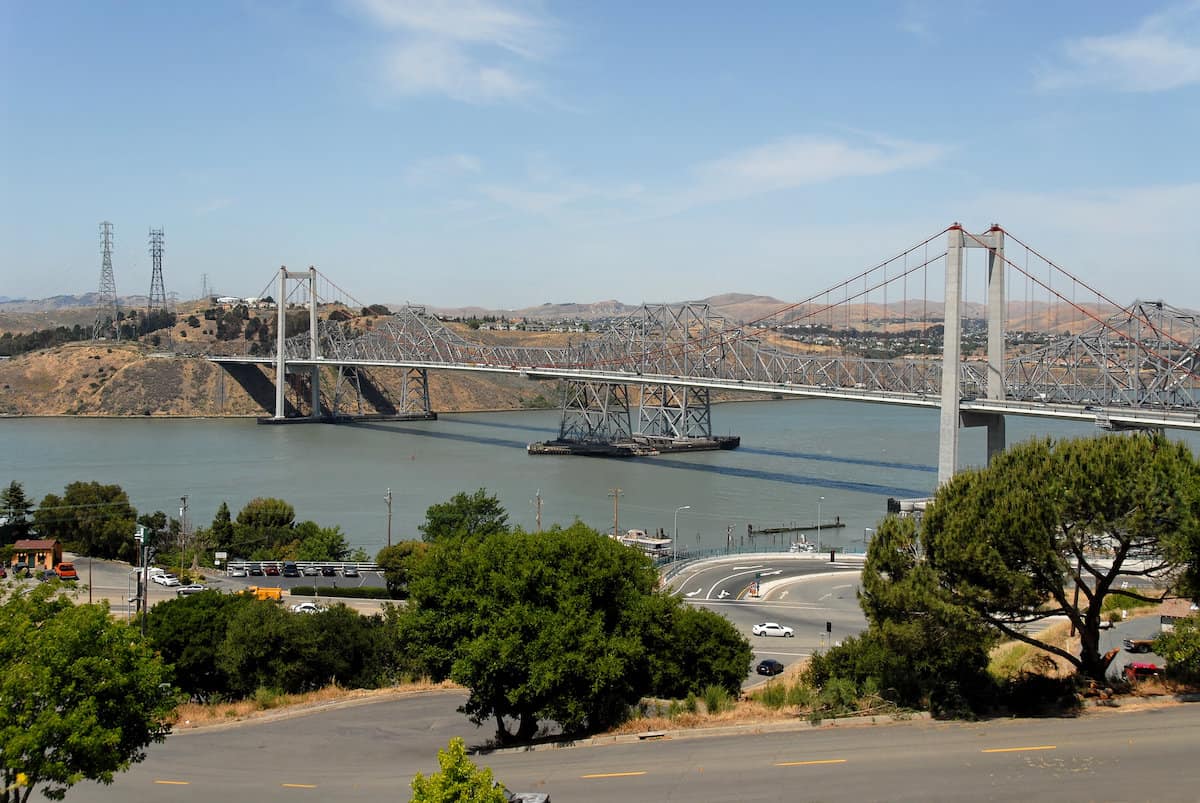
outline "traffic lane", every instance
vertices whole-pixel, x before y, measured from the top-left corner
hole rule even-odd
[[[560,799],[584,801],[635,800],[710,800],[783,801],[817,799],[834,801],[891,800],[912,801],[981,799],[996,800],[1195,799],[1194,777],[1177,769],[1191,758],[1200,720],[1196,711],[1187,709],[1059,720],[1005,721],[976,725],[961,723],[912,723],[880,727],[825,729],[804,732],[616,745],[593,751],[558,751],[550,767],[537,753],[480,757],[511,788],[536,788]]]
[[[689,602],[694,605],[712,610],[726,616],[751,644],[754,659],[746,677],[746,683],[756,683],[765,679],[754,670],[758,662],[766,658],[773,658],[788,666],[865,629],[867,623],[857,602],[857,576],[840,573],[832,575],[823,574],[800,578],[777,590],[788,592],[782,600],[720,600]],[[753,625],[769,620],[793,628],[794,637],[755,636],[752,631]]]
[[[1094,711],[1080,718],[969,723],[907,722],[884,726],[824,728],[794,732],[669,740],[480,755],[473,759],[511,788],[547,791],[560,800],[790,800],[819,797],[828,800],[1095,799],[1100,788],[1107,799],[1194,799],[1194,778],[1177,768],[1186,766],[1200,733],[1200,710],[1184,706],[1136,713]],[[477,743],[490,735],[453,711],[462,693],[444,692],[318,713],[277,722],[172,736],[162,745],[151,746],[147,761],[118,776],[111,787],[85,783],[71,792],[72,801],[240,800],[294,801],[297,794],[319,794],[324,800],[373,801],[406,789],[414,773],[436,770],[436,752],[455,734]]]
[[[747,556],[748,559],[705,564],[695,569],[682,572],[670,581],[672,591],[687,600],[741,598],[755,580],[771,581],[783,578],[808,576],[840,571],[857,572],[861,570],[861,563],[840,562],[832,563],[807,556],[778,555],[767,558],[760,556]]]

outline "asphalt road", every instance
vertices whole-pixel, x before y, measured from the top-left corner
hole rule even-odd
[[[984,723],[906,722],[883,726],[829,727],[783,733],[721,736],[496,753],[475,757],[512,789],[550,791],[555,801],[737,801],[1126,800],[1196,800],[1198,776],[1192,765],[1195,744],[1200,743],[1200,709],[1192,704],[1141,712],[1092,712],[1075,719],[1004,720]],[[436,751],[456,734],[477,745],[491,735],[491,729],[476,729],[453,709],[464,699],[462,693],[438,692],[386,702],[343,708],[273,722],[171,735],[165,744],[151,747],[148,759],[106,787],[87,782],[70,793],[72,801],[171,801],[252,800],[266,803],[316,799],[343,801],[406,800],[412,774],[436,770]]]
[[[709,608],[726,616],[749,640],[754,650],[755,663],[765,658],[775,658],[786,666],[864,629],[866,624],[856,597],[862,561],[842,560],[831,563],[827,556],[775,554],[771,555],[746,555],[706,562],[684,570],[671,578],[670,587],[682,598],[692,604]],[[795,636],[790,638],[753,636],[752,626],[767,620],[794,628]],[[757,578],[762,596],[755,597],[748,593]],[[762,679],[750,671],[748,682]],[[825,631],[827,621],[832,631]]]

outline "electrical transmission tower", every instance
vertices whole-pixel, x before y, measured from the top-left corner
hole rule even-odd
[[[112,263],[112,224],[107,221],[100,223],[102,250],[102,265],[98,296],[98,307],[91,340],[96,341],[106,334],[110,327],[115,334],[115,339],[119,341],[120,336],[119,308],[115,286],[115,281]],[[106,322],[106,314],[111,314],[111,324]]]
[[[162,273],[163,239],[163,229],[151,229],[149,231],[149,251],[152,258],[152,276],[148,304],[147,313],[151,314],[156,311],[167,311],[168,308]]]

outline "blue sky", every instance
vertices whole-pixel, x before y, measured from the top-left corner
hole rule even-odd
[[[359,300],[510,308],[573,300],[674,301],[736,291],[799,300],[959,221],[977,231],[995,221],[1119,301],[1163,297],[1181,306],[1200,306],[1195,262],[1200,252],[1200,2],[778,2],[401,2],[397,0],[207,0],[201,3],[45,1],[0,5],[0,295],[36,297],[95,290],[99,275],[98,221],[114,222],[117,292],[148,292],[147,228],[166,229],[165,288],[186,298],[199,294],[202,272],[220,294],[256,295],[282,263],[299,270],[313,263]]]

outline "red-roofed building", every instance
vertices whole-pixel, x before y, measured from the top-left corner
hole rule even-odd
[[[11,562],[12,568],[22,565],[31,570],[52,570],[63,560],[61,543],[55,540],[21,539],[14,544]]]

